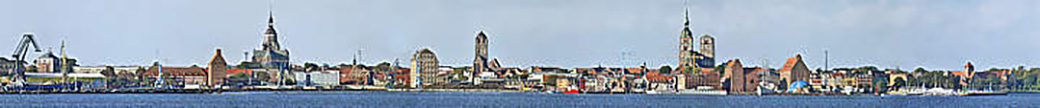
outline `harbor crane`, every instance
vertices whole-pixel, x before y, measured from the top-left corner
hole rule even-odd
[[[36,43],[32,36],[35,34],[27,33],[22,35],[23,36],[20,42],[16,48],[12,55],[12,57],[16,59],[15,62],[14,70],[13,79],[14,84],[18,85],[22,85],[24,83],[25,79],[25,70],[26,70],[23,64],[24,63],[27,52],[28,49],[29,51],[29,45],[32,45],[34,52],[41,52],[40,48],[39,47]]]

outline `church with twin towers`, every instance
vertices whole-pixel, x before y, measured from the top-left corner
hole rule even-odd
[[[687,8],[684,14],[684,27],[680,35],[679,56],[679,67],[707,68],[714,68],[715,62],[715,56],[714,37],[706,34],[700,37],[699,36],[699,41],[696,41],[690,29],[689,11]],[[695,42],[699,42],[699,51],[695,50]]]

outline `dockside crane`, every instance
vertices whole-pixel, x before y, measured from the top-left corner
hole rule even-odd
[[[25,71],[23,63],[30,47],[28,46],[32,44],[33,51],[36,52],[41,52],[40,48],[38,46],[33,38],[34,34],[28,33],[25,34],[24,33],[22,39],[16,48],[12,55],[12,57],[16,59],[15,64],[16,64],[14,68],[13,80],[14,84],[19,86],[23,84],[25,81]]]

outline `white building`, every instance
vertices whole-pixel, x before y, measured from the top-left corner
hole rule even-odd
[[[100,73],[104,71],[108,66],[74,66],[73,69],[72,73]],[[115,74],[136,74],[138,69],[142,69],[142,67],[136,66],[112,66],[112,68]]]
[[[72,73],[100,73],[106,69],[106,67],[104,66],[74,66],[73,69]]]
[[[340,76],[340,72],[336,70],[329,70],[325,71],[305,72],[295,72],[293,73],[295,77],[296,81],[298,85],[305,85],[309,83],[311,85],[319,85],[328,86],[339,85],[340,81],[339,74]]]

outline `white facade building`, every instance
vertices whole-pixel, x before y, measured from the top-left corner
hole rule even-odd
[[[312,85],[319,85],[328,86],[339,85],[340,81],[339,74],[340,76],[340,71],[332,70],[328,70],[326,71],[304,72],[295,72],[293,73],[297,82],[298,85],[304,85],[309,83]]]

